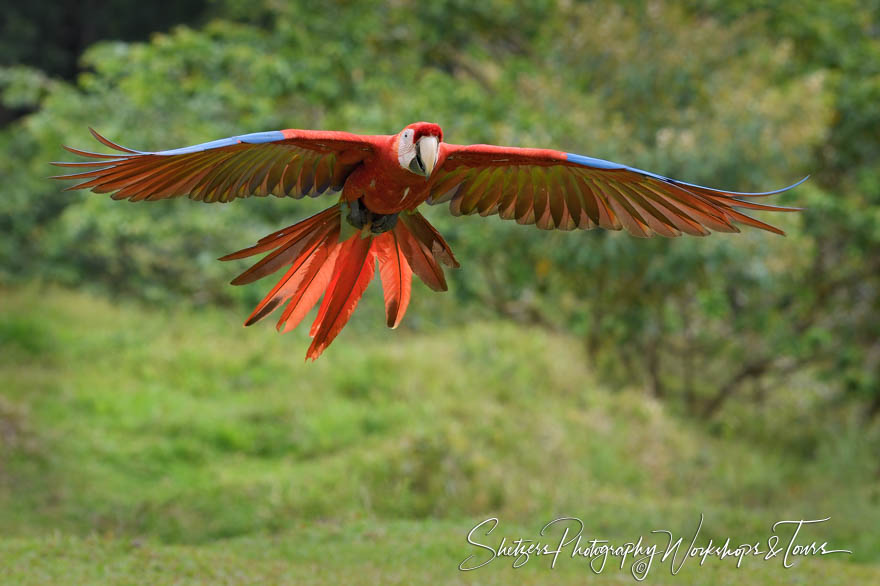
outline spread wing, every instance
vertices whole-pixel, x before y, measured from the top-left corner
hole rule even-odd
[[[341,190],[346,178],[357,165],[374,153],[377,137],[330,131],[288,130],[262,132],[237,136],[177,149],[154,152],[141,152],[117,145],[90,129],[97,141],[119,152],[112,154],[98,154],[64,146],[71,153],[98,160],[81,162],[54,162],[57,166],[86,169],[82,172],[52,177],[56,179],[84,181],[65,189],[89,189],[98,193],[112,193],[113,199],[128,199],[132,201],[153,200],[182,196],[205,202],[228,202],[240,197],[273,195],[300,198],[306,195],[316,196],[328,190]]]
[[[476,145],[457,145],[441,143],[440,168],[432,175],[431,194],[427,202],[434,204],[448,202],[453,215],[498,215],[504,219],[514,219],[521,224],[536,224],[539,228],[564,230],[602,228],[613,230],[624,228],[634,236],[649,237],[657,234],[673,238],[682,234],[707,235],[710,231],[739,232],[734,222],[781,234],[782,230],[751,217],[736,208],[772,211],[797,211],[798,208],[779,207],[755,202],[750,199],[783,192],[798,185],[807,178],[783,189],[762,193],[742,193],[718,190],[686,183],[609,161],[554,150]]]

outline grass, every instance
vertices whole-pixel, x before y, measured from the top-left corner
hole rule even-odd
[[[351,328],[317,363],[304,364],[305,331],[277,337],[269,327],[240,328],[241,315],[219,310],[160,309],[111,302],[84,293],[35,287],[0,291],[0,528],[0,578],[6,583],[511,583],[634,582],[624,571],[610,569],[594,577],[582,561],[570,560],[551,571],[542,559],[515,571],[505,559],[470,573],[459,573],[456,566],[474,550],[464,540],[470,527],[492,515],[500,518],[499,535],[531,537],[552,518],[571,514],[587,521],[587,534],[623,542],[662,528],[688,538],[704,513],[704,539],[765,540],[775,520],[832,517],[831,521],[804,534],[855,553],[806,559],[790,570],[775,561],[748,560],[740,570],[729,560],[690,564],[674,579],[666,566],[651,571],[653,583],[868,583],[880,579],[880,493],[872,460],[855,433],[834,434],[818,428],[820,450],[807,454],[765,441],[769,433],[712,435],[710,427],[677,418],[637,389],[604,389],[596,383],[575,340],[505,323],[481,323],[451,330],[423,331]],[[382,323],[369,302],[356,321]]]
[[[42,584],[231,584],[580,584],[596,582],[603,584],[636,584],[627,572],[612,566],[595,575],[582,560],[561,559],[553,570],[543,559],[514,570],[509,560],[498,560],[479,570],[460,573],[456,568],[468,552],[461,547],[461,524],[439,521],[364,521],[343,525],[323,524],[281,534],[240,537],[197,546],[144,543],[135,540],[103,537],[78,538],[52,535],[38,539],[9,539],[0,541],[0,559],[4,560],[5,583]],[[645,582],[655,584],[865,584],[877,582],[877,567],[828,558],[805,560],[790,570],[777,561],[746,560],[738,570],[732,560],[709,560],[702,568],[691,560],[673,577],[668,564],[655,566]]]

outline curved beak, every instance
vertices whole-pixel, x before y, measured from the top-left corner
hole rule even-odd
[[[420,138],[417,144],[417,156],[424,170],[425,177],[429,179],[437,162],[439,151],[439,142],[437,137],[433,136],[425,136]]]

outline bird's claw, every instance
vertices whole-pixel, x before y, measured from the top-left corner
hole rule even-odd
[[[380,234],[393,229],[397,222],[398,214],[394,213],[395,214],[373,214],[372,222],[370,227],[370,231],[375,234]]]
[[[349,213],[346,217],[347,222],[354,227],[361,230],[370,220],[371,213],[367,209],[362,203],[360,199],[359,199],[348,202]]]
[[[348,202],[348,213],[346,217],[347,222],[352,226],[360,230],[367,226],[372,234],[380,234],[393,229],[397,222],[398,214],[377,214],[372,212],[365,207],[360,199]]]

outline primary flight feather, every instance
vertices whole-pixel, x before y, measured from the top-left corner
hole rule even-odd
[[[316,359],[344,327],[378,267],[384,291],[387,325],[396,328],[408,307],[413,272],[434,291],[447,290],[442,264],[459,267],[449,245],[418,211],[419,205],[447,203],[453,215],[493,215],[546,229],[625,229],[636,237],[706,235],[711,231],[738,232],[738,223],[783,235],[783,231],[740,210],[797,211],[752,200],[786,191],[805,180],[779,190],[760,193],[736,193],[689,184],[613,162],[555,150],[445,143],[439,125],[418,121],[395,135],[360,135],[341,132],[292,129],[248,134],[173,150],[146,153],[119,146],[92,130],[95,139],[118,153],[102,154],[65,147],[69,152],[96,160],[52,164],[84,170],[54,178],[82,181],[66,189],[89,189],[133,202],[183,196],[206,202],[227,202],[252,195],[300,198],[338,191],[338,202],[314,216],[262,238],[256,245],[221,258],[227,261],[267,253],[262,259],[231,282],[235,285],[249,283],[287,267],[281,280],[258,305],[245,324],[252,325],[286,303],[277,326],[283,332],[296,326],[323,295],[323,300],[311,329],[312,342],[306,357]]]

